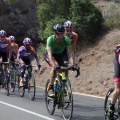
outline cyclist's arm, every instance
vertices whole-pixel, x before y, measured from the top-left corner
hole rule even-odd
[[[35,58],[38,65],[40,65],[39,57],[38,57],[37,53],[35,53],[33,54]]]
[[[74,32],[73,33],[73,38],[74,40],[72,44],[73,54],[74,62],[75,60],[76,48],[76,44],[78,39],[78,35]]]
[[[74,64],[73,53],[71,45],[70,47],[67,47],[68,52],[69,56],[69,60],[72,65]]]
[[[47,48],[48,57],[50,61],[51,64],[52,62],[52,66],[55,66],[55,62],[53,61],[52,50],[51,48]]]
[[[15,56],[17,60],[18,52],[18,45],[16,44],[15,48],[15,52],[16,56]]]
[[[120,65],[120,53],[118,59]]]
[[[12,53],[11,42],[9,38],[6,38],[7,44],[8,42],[9,48],[8,47],[9,51],[8,53],[9,53],[8,59],[10,60],[12,55]]]

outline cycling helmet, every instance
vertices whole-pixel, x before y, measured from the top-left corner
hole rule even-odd
[[[55,33],[60,34],[64,33],[65,31],[65,29],[63,25],[61,24],[56,24],[54,27],[54,29]]]
[[[0,31],[0,36],[5,37],[6,37],[7,33],[6,35],[6,32],[3,30]]]
[[[32,42],[33,41],[29,38],[24,38],[23,43],[24,44],[30,45]]]
[[[67,29],[69,29],[73,28],[73,23],[71,21],[67,21],[64,23],[64,27]]]
[[[15,41],[17,39],[13,36],[9,36],[10,40]]]

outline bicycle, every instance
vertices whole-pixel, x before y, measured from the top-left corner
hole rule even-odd
[[[9,77],[6,75],[5,77],[4,65],[8,65],[10,63],[8,62],[1,62],[0,65],[0,87],[1,91],[3,89],[5,89],[5,93],[6,93],[8,97],[9,95]],[[5,80],[6,78],[6,82],[5,84]]]
[[[24,79],[24,85],[22,86],[20,86],[20,80],[21,76],[20,78],[21,74],[21,72],[18,76],[18,88],[19,94],[22,98],[23,97],[25,93],[25,89],[28,89],[28,94],[31,101],[32,99],[32,102],[35,98],[36,87],[35,80],[34,76],[32,72],[32,67],[37,67],[37,65],[33,65],[29,64],[31,65],[26,65],[24,66],[25,70]]]
[[[10,85],[11,92],[14,92],[16,84],[16,76],[17,78],[16,70],[18,69],[19,63],[15,62],[10,62],[9,66],[8,67],[8,73]]]
[[[104,105],[105,116],[105,120],[109,120],[108,116],[109,114],[108,115],[109,110],[108,112],[109,108],[109,107],[111,95],[114,90],[114,88],[110,88],[107,93],[105,98]],[[114,120],[120,120],[120,95],[117,99],[115,106],[114,116]]]
[[[65,72],[69,70],[76,70],[77,74],[75,77],[78,77],[79,74],[80,76],[79,67],[75,66],[67,67],[61,67],[63,66],[54,68],[54,75],[56,79],[55,78],[54,84],[54,88],[55,96],[53,97],[49,97],[49,89],[48,91],[50,80],[47,80],[47,82],[45,88],[45,101],[47,110],[50,115],[52,115],[55,111],[56,105],[58,105],[58,109],[62,109],[63,116],[64,120],[70,120],[72,119],[73,109],[73,98],[71,86],[70,80],[66,77]],[[50,104],[51,102],[51,106]],[[61,71],[58,71],[59,70]]]

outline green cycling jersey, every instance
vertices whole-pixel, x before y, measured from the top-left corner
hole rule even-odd
[[[66,36],[64,36],[62,40],[58,45],[55,41],[55,35],[51,35],[47,40],[47,48],[46,49],[52,48],[50,49],[52,49],[52,53],[59,54],[63,52],[65,48],[67,48],[71,46],[71,44],[70,39]]]

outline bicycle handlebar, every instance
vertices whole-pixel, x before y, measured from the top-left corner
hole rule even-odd
[[[78,77],[80,74],[80,70],[79,66],[75,66],[65,67],[60,66],[56,66],[54,67],[54,71],[53,78],[54,78],[57,70],[67,71],[68,70],[76,71],[77,73],[75,77]]]

